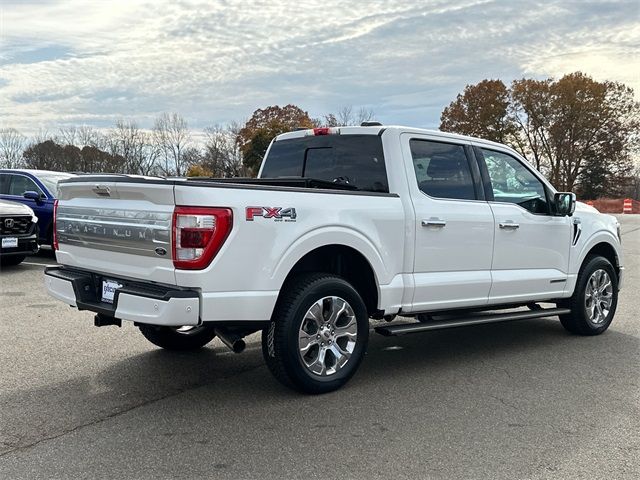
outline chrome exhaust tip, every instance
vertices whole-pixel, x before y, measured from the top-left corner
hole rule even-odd
[[[246,349],[246,344],[242,336],[235,333],[231,332],[224,328],[220,327],[214,329],[216,336],[230,349],[235,353],[241,353]]]

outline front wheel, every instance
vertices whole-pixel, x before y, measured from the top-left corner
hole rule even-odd
[[[199,349],[211,341],[216,336],[213,327],[207,325],[195,326],[172,327],[141,324],[139,328],[143,336],[152,343],[167,350],[173,350],[186,351]]]
[[[566,302],[572,313],[560,316],[561,323],[567,331],[575,334],[591,336],[601,334],[608,328],[612,321],[616,310],[618,298],[618,279],[615,269],[607,259],[601,256],[591,256],[586,259],[579,273],[573,296]]]
[[[290,280],[283,288],[283,293],[277,304],[269,327],[262,333],[262,350],[266,364],[275,377],[286,386],[302,392],[315,394],[333,391],[344,385],[354,374],[363,358],[368,343],[369,323],[366,307],[357,291],[344,279],[330,274],[305,274]]]

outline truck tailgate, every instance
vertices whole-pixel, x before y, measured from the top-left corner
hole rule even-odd
[[[58,242],[57,260],[61,264],[95,271],[120,277],[138,279],[168,284],[176,284],[174,267],[171,252],[171,225],[174,206],[174,182],[158,180],[153,182],[147,181],[136,183],[134,179],[99,181],[105,178],[88,178],[61,183],[57,210],[56,231]]]

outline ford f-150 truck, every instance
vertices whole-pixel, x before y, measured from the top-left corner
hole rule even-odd
[[[371,318],[380,320],[374,330],[384,335],[399,335],[482,323],[556,316],[570,333],[593,336],[605,332],[614,317],[623,270],[619,225],[615,218],[576,201],[573,194],[559,192],[515,150],[489,141],[434,131],[377,125],[301,130],[280,135],[271,142],[257,179],[169,179],[125,176],[77,177],[61,182],[56,212],[54,244],[59,265],[46,268],[45,283],[51,295],[77,308],[94,312],[96,326],[115,325],[131,320],[153,344],[169,349],[197,349],[216,337],[238,353],[244,348],[243,336],[262,330],[262,354],[270,371],[286,386],[310,393],[330,392],[346,383],[359,366],[367,348]]]

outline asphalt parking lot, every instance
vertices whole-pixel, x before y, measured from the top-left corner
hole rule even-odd
[[[368,354],[358,374],[344,389],[327,395],[311,397],[295,394],[278,385],[264,366],[257,336],[250,339],[246,353],[233,355],[217,340],[199,352],[177,354],[156,349],[133,326],[94,328],[91,313],[76,311],[46,296],[42,280],[42,266],[55,260],[49,251],[0,272],[0,478],[340,478],[608,478],[640,479],[640,215],[621,216],[626,268],[625,284],[614,323],[603,336],[586,338],[568,335],[555,318],[471,327],[396,338],[372,335]]]

